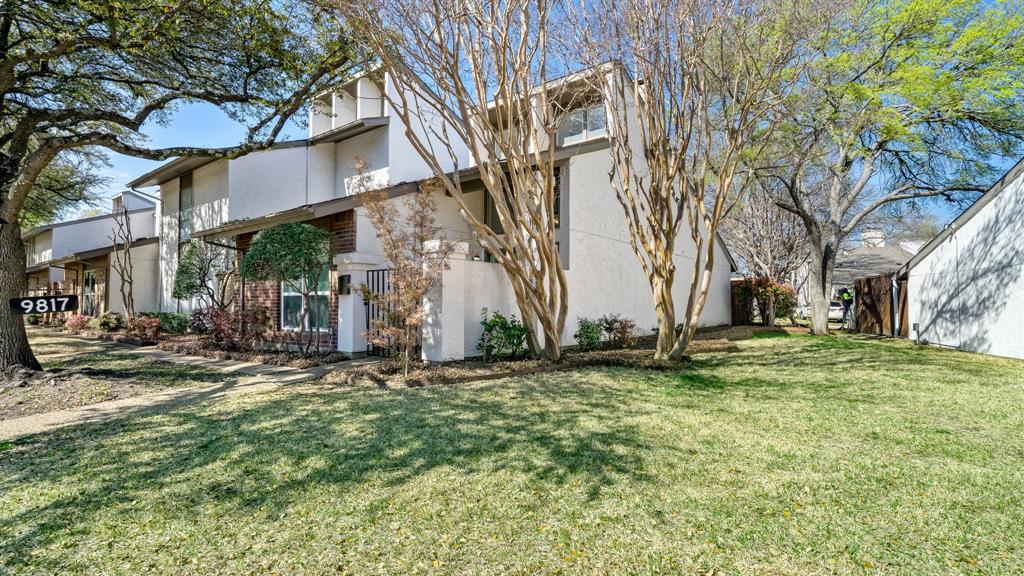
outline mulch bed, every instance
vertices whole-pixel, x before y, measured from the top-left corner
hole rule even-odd
[[[18,366],[14,366],[0,375],[0,420],[78,407],[101,402],[136,396],[147,392],[152,388],[148,383],[135,379],[131,373],[113,370],[98,370],[87,368],[56,369],[43,372],[35,371]]]
[[[208,337],[201,335],[183,335],[179,336],[168,336],[156,344],[158,349],[181,354],[223,360],[232,360],[303,369],[339,363],[350,359],[347,355],[336,351],[316,353],[312,352],[307,357],[295,351],[261,350],[256,351],[223,349]]]
[[[604,349],[581,352],[570,348],[564,351],[563,361],[555,363],[544,360],[524,358],[486,363],[479,359],[470,359],[440,364],[418,364],[411,366],[409,376],[403,375],[400,362],[388,361],[333,372],[327,375],[324,380],[330,383],[357,386],[373,386],[385,388],[443,385],[480,381],[586,367],[621,367],[669,371],[686,369],[691,364],[688,356],[681,362],[656,361],[651,355],[657,341],[652,337],[640,339],[633,349]],[[729,352],[737,350],[734,341],[752,338],[757,332],[806,333],[804,328],[778,328],[770,329],[754,326],[741,326],[702,330],[688,348],[689,353]]]

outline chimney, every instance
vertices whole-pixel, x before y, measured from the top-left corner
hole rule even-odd
[[[876,248],[885,246],[885,235],[884,230],[876,228],[869,228],[871,229],[866,229],[861,232],[861,238],[862,246],[865,247]]]

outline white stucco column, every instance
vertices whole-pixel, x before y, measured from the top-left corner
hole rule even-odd
[[[384,267],[384,263],[380,257],[372,254],[354,253],[344,253],[335,256],[334,263],[337,267],[339,280],[344,275],[351,276],[350,294],[338,294],[338,351],[352,355],[360,355],[366,352],[367,344],[363,332],[366,328],[366,308],[359,288],[367,282],[367,271]]]
[[[449,261],[449,269],[443,271],[439,282],[424,301],[426,315],[422,332],[422,358],[427,361],[438,362],[463,359],[465,355],[465,315],[466,265],[469,254],[469,246],[467,242],[457,242]]]

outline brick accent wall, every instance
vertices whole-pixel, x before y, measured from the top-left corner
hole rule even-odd
[[[281,330],[281,290],[279,284],[272,282],[257,282],[245,280],[244,299],[247,308],[255,304],[266,307],[270,315],[274,332],[270,338],[271,343],[283,347],[293,342],[294,338],[292,334]],[[331,234],[331,253],[336,254],[356,251],[355,215],[353,210],[343,212],[307,221],[306,223],[328,230]],[[332,264],[329,276],[329,303],[330,315],[329,332],[320,334],[321,348],[335,350],[337,346],[338,320],[338,296],[337,291],[338,273]],[[252,232],[236,236],[236,246],[243,252],[248,250],[256,233]]]

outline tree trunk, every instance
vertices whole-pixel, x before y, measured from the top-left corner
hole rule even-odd
[[[26,256],[19,225],[15,223],[0,224],[0,297],[2,301],[0,305],[0,370],[6,370],[9,366],[19,365],[41,371],[41,366],[33,353],[27,337],[22,316],[12,313],[7,303],[8,299],[24,295],[27,286],[26,273]]]
[[[676,333],[674,307],[671,290],[671,281],[664,279],[655,279],[652,284],[656,315],[658,322],[658,334],[655,355],[656,360],[667,360],[676,340]]]
[[[775,326],[775,302],[774,304],[775,294],[770,293],[766,300],[766,304],[765,325],[770,328]]]
[[[809,260],[809,296],[811,311],[811,333],[817,335],[828,335],[828,315],[831,298],[832,282],[832,275],[835,257],[835,253],[829,245],[821,249],[813,248]]]

